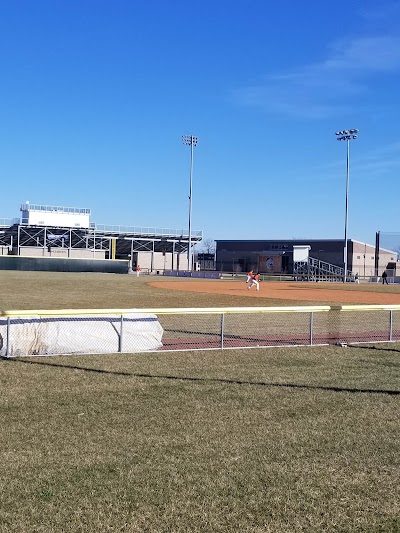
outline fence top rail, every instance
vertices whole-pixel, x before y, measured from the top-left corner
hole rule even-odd
[[[99,315],[120,315],[133,313],[148,314],[230,314],[257,313],[292,313],[342,311],[361,311],[396,310],[400,311],[400,304],[388,305],[355,305],[307,306],[285,307],[236,307],[214,308],[160,308],[142,309],[138,308],[128,309],[64,309],[42,310],[8,310],[0,311],[0,317],[10,318],[14,317],[33,316],[76,316]]]

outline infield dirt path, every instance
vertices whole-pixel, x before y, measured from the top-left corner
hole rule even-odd
[[[346,288],[339,284],[324,284],[280,282],[261,282],[258,293],[254,288],[249,291],[244,281],[209,280],[199,281],[186,280],[181,282],[175,281],[156,281],[147,283],[153,287],[174,290],[205,293],[223,294],[256,298],[267,298],[285,300],[321,302],[334,302],[340,304],[400,304],[400,293],[392,291],[398,287],[383,286],[380,293],[376,291],[377,287],[372,285],[369,291],[367,285],[362,284],[358,285],[352,284]]]

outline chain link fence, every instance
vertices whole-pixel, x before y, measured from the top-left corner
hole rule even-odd
[[[170,309],[136,310],[107,310],[53,311],[12,311],[0,314],[0,357],[10,357],[40,355],[113,353],[130,353],[165,350],[193,350],[313,345],[386,342],[400,340],[400,306],[387,306],[315,306],[272,308]]]

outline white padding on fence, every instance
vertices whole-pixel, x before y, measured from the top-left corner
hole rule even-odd
[[[3,318],[0,322],[0,355],[11,357],[31,355],[83,354],[98,353],[139,352],[158,349],[162,347],[163,329],[155,314],[128,313],[121,316],[109,315],[68,316],[56,317],[24,316],[16,316],[11,318],[9,324]],[[10,335],[7,339],[7,327]]]

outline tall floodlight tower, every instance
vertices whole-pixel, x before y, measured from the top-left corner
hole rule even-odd
[[[346,175],[346,184],[345,207],[345,222],[344,245],[344,271],[343,282],[347,282],[348,256],[348,201],[349,185],[350,163],[350,141],[357,139],[359,130],[357,129],[351,129],[340,131],[335,133],[338,141],[347,141],[347,152]]]
[[[191,247],[192,225],[192,190],[193,170],[194,148],[197,145],[198,139],[196,136],[190,135],[186,135],[182,137],[182,139],[184,144],[190,146],[190,173],[189,196],[189,225],[188,230],[189,230],[188,253],[188,271],[192,271],[192,251]]]

